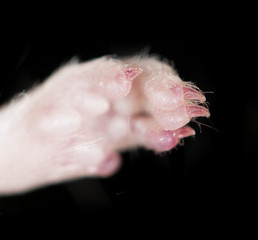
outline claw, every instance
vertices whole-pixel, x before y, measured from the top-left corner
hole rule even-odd
[[[178,138],[183,138],[195,135],[195,131],[190,127],[188,126],[184,126],[186,127],[183,127],[179,129],[176,131],[177,133]]]
[[[133,64],[126,64],[124,72],[126,76],[126,77],[128,80],[132,80],[134,79],[143,72],[143,69],[140,68],[132,65]]]
[[[187,106],[186,108],[190,118],[199,117],[208,117],[206,118],[210,117],[210,113],[208,109],[206,107],[198,105],[190,105],[192,106]]]
[[[197,101],[202,103],[206,101],[206,100],[205,96],[201,93],[199,89],[194,87],[195,86],[185,85],[187,86],[183,87],[184,97],[186,100],[197,100]]]
[[[153,132],[148,136],[149,146],[150,148],[156,150],[154,151],[161,152],[168,151],[172,149],[179,143],[180,139],[190,136],[195,135],[195,131],[190,127],[188,126],[184,126],[186,127],[179,128],[179,129],[174,131],[172,130],[166,130],[155,132],[157,133]]]

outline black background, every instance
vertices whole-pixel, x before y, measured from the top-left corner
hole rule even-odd
[[[205,92],[214,92],[206,95],[211,114],[210,120],[199,120],[210,127],[204,126],[199,127],[196,123],[191,124],[197,132],[196,138],[185,139],[184,146],[180,146],[166,154],[158,155],[142,149],[123,153],[123,166],[115,176],[107,179],[86,179],[44,188],[24,195],[0,198],[0,219],[6,221],[10,219],[22,220],[26,218],[37,219],[45,218],[58,220],[65,219],[70,223],[79,217],[95,222],[110,223],[108,219],[113,218],[124,224],[129,229],[133,229],[135,222],[168,223],[171,227],[176,221],[184,226],[185,222],[227,229],[232,222],[242,221],[245,214],[251,211],[248,202],[252,200],[252,186],[254,175],[251,170],[257,158],[257,124],[258,117],[256,85],[256,76],[251,74],[254,65],[251,56],[255,56],[253,18],[249,8],[219,6],[199,11],[173,8],[166,11],[165,8],[144,11],[132,4],[132,12],[126,13],[119,10],[103,14],[99,12],[87,17],[92,10],[87,9],[84,14],[65,14],[55,18],[56,11],[52,11],[51,18],[47,13],[39,17],[36,10],[28,21],[21,21],[23,14],[12,25],[6,25],[2,33],[2,44],[3,76],[1,80],[0,99],[2,104],[15,94],[29,88],[36,81],[43,81],[51,72],[74,56],[86,60],[108,54],[126,55],[148,49],[150,53],[156,53],[167,59],[173,60],[176,69],[183,80],[193,82]],[[242,16],[243,12],[250,13],[247,18]],[[130,219],[130,224],[123,222]]]

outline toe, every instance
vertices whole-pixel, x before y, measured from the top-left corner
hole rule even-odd
[[[146,82],[146,87],[145,85],[146,93],[147,97],[151,104],[152,104],[157,108],[161,109],[162,110],[173,110],[177,108],[184,103],[183,89],[182,88],[180,84],[174,84],[173,86],[169,86],[163,85],[162,81],[156,80],[154,81],[150,81]]]
[[[181,105],[181,106],[174,110],[170,111],[155,109],[153,110],[153,114],[158,123],[166,130],[174,130],[178,129],[187,124],[190,120],[189,114],[188,113],[184,105]]]
[[[190,136],[194,135],[196,133],[195,132],[191,127],[187,126],[174,130],[165,130],[159,126],[153,118],[147,117],[137,117],[132,120],[133,126],[133,130],[135,135],[135,139],[143,146],[148,149],[153,150],[157,152],[161,152],[168,151],[172,149],[179,143],[180,139]]]
[[[159,152],[167,151],[171,149],[176,146],[178,142],[178,138],[175,131],[167,130],[162,129],[156,122],[153,118],[149,117],[137,117],[132,120],[133,129],[135,137],[139,143],[141,145],[148,149],[150,149]]]
[[[110,99],[118,99],[127,96],[130,91],[132,87],[132,82],[137,76],[141,74],[143,70],[140,67],[133,64],[126,64],[119,60],[104,58],[100,58],[92,63],[91,74],[90,72],[90,77],[95,86],[96,87]]]

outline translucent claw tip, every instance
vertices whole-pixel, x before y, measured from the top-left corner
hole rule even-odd
[[[187,111],[189,115],[190,118],[199,117],[205,117],[209,118],[210,117],[210,113],[208,109],[206,107],[198,105],[193,105],[191,106],[187,106]]]
[[[184,88],[183,86],[184,98],[187,100],[195,100],[199,102],[203,102],[202,103],[206,101],[206,99],[204,95],[203,95],[199,89],[192,86],[185,86]]]
[[[190,127],[189,126],[185,126],[181,128],[176,131],[177,132],[177,136],[180,138],[183,138],[195,135],[195,131]]]
[[[132,65],[127,65],[125,70],[124,71],[125,74],[127,79],[129,80],[133,80],[134,79],[143,72],[143,69],[142,69],[138,67],[136,67]]]

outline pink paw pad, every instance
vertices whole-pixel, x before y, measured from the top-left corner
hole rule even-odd
[[[74,109],[67,107],[59,108],[56,106],[47,106],[49,105],[40,107],[34,111],[31,117],[28,122],[28,128],[33,130],[32,132],[39,137],[49,137],[58,138],[63,136],[70,135],[74,133],[80,129],[82,121],[82,117],[79,112]]]
[[[154,150],[158,152],[162,152],[171,150],[173,148],[177,145],[178,141],[177,136],[175,131],[165,130],[157,132],[149,132],[146,137],[147,145],[149,148]]]

